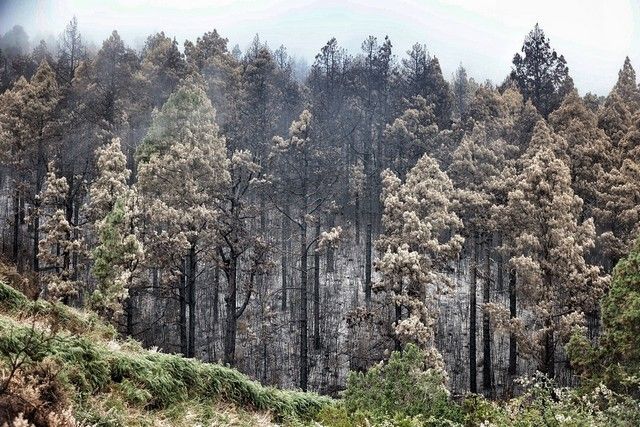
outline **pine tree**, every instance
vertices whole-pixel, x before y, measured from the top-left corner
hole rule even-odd
[[[420,95],[427,101],[427,105],[434,104],[433,110],[436,117],[438,126],[442,129],[449,129],[451,125],[451,119],[453,107],[453,96],[449,84],[444,78],[440,67],[439,60],[428,53],[426,46],[416,43],[407,53],[409,57],[402,60],[402,66],[401,73],[405,87],[404,97],[409,98]]]
[[[593,210],[596,204],[598,184],[602,182],[606,173],[614,166],[613,147],[610,140],[604,132],[598,128],[596,115],[589,110],[575,90],[574,91],[567,95],[560,107],[549,116],[549,123],[557,134],[565,140],[571,174],[572,186],[576,195],[583,200],[583,211],[580,218],[588,218],[593,216]]]
[[[447,172],[456,186],[455,211],[464,223],[464,234],[470,250],[470,294],[469,351],[470,392],[477,393],[476,376],[476,326],[477,310],[476,297],[477,293],[478,259],[483,247],[485,256],[482,293],[485,306],[490,302],[491,267],[490,263],[493,235],[497,228],[491,213],[491,207],[500,196],[503,170],[508,165],[507,158],[510,148],[504,140],[492,138],[482,122],[475,124],[472,132],[467,134],[453,154],[453,161]],[[490,319],[488,311],[484,305],[482,312],[483,328],[483,389],[488,394],[492,394]]]
[[[134,88],[136,84],[134,77],[139,68],[139,62],[136,54],[132,49],[128,48],[116,30],[103,43],[101,48],[92,59],[81,63],[76,69],[73,91],[82,99],[81,112],[85,118],[95,125],[99,125],[102,129],[119,131],[126,127],[126,123],[129,115],[136,105],[135,92]]]
[[[78,29],[78,23],[75,15],[68,24],[60,37],[58,48],[57,65],[57,72],[62,81],[68,85],[70,85],[76,70],[87,57],[86,47],[83,42],[82,37]]]
[[[603,129],[606,134],[610,138],[615,149],[619,151],[618,143],[629,129],[632,123],[632,115],[627,105],[617,92],[611,92],[605,101],[604,107],[598,112],[598,126]],[[616,152],[614,154],[620,154]]]
[[[632,115],[639,111],[640,107],[640,90],[637,83],[635,70],[631,64],[629,57],[626,56],[622,69],[619,70],[617,82],[612,90],[624,100],[629,111]]]
[[[517,84],[526,100],[531,100],[541,114],[546,117],[559,106],[565,95],[573,89],[573,83],[563,55],[559,55],[551,48],[549,40],[537,23],[533,30],[527,35],[521,50],[523,54],[518,53],[514,56],[511,77]]]
[[[151,106],[150,110],[154,108],[160,108],[177,87],[180,81],[186,77],[188,71],[184,56],[179,50],[177,41],[166,36],[163,31],[148,37],[142,52],[142,60],[140,70],[141,77],[144,81],[144,93],[148,101]]]
[[[614,267],[618,260],[630,250],[634,238],[640,229],[640,112],[634,116],[634,123],[619,143],[621,159],[619,163],[608,171],[603,177],[598,189],[598,205],[594,213],[600,224],[602,224],[603,232],[599,237],[599,241],[606,259],[605,266],[609,271]]]
[[[453,77],[452,90],[454,101],[454,115],[459,119],[463,121],[466,119],[471,101],[478,87],[476,83],[473,79],[468,77],[466,69],[461,64],[457,69]]]
[[[7,132],[7,138],[3,142],[7,160],[16,170],[14,187],[14,209],[16,213],[14,220],[14,244],[13,253],[14,261],[18,262],[18,246],[19,224],[24,215],[20,207],[26,200],[32,204],[34,212],[31,216],[33,223],[33,269],[38,272],[38,246],[40,226],[38,212],[40,202],[37,195],[41,192],[46,172],[47,164],[55,152],[55,135],[57,131],[56,110],[60,101],[60,93],[54,72],[45,60],[40,66],[30,82],[23,78],[19,79],[12,89],[2,94],[0,119],[2,126]]]
[[[239,118],[241,110],[242,92],[242,81],[241,77],[242,67],[239,58],[235,58],[228,50],[228,40],[220,36],[215,29],[211,32],[205,33],[202,37],[198,37],[195,43],[185,40],[184,47],[185,58],[190,69],[197,70],[204,80],[207,94],[214,105],[218,113],[217,119],[227,138],[230,145],[235,149],[244,149],[249,148],[239,145],[234,145],[234,139],[241,139],[239,135],[242,131],[242,127],[239,122]]]
[[[98,175],[89,190],[89,202],[87,206],[88,217],[93,220],[98,242],[92,252],[93,261],[92,272],[97,280],[97,288],[91,296],[92,307],[110,319],[122,312],[122,304],[127,297],[136,279],[135,275],[139,272],[144,257],[142,245],[138,238],[139,232],[136,223],[138,216],[136,191],[127,185],[130,173],[126,166],[126,157],[122,151],[120,139],[113,139],[110,144],[97,150],[97,163]]]
[[[89,190],[89,202],[87,206],[88,215],[91,220],[98,221],[106,216],[114,207],[117,201],[125,195],[129,189],[128,182],[131,173],[127,168],[126,157],[122,151],[122,146],[119,138],[113,138],[110,143],[103,147],[98,148],[96,152],[97,161],[96,165],[98,173]]]
[[[453,192],[453,185],[445,173],[441,171],[436,160],[425,154],[408,173],[404,182],[395,174],[387,169],[383,174],[383,219],[384,231],[375,244],[381,256],[375,264],[381,276],[380,282],[376,284],[376,291],[387,293],[395,312],[395,321],[393,325],[396,347],[408,342],[416,343],[421,347],[430,351],[433,356],[431,361],[437,365],[442,362],[434,345],[434,338],[438,309],[438,298],[451,285],[448,273],[464,239],[457,232],[463,224],[454,212],[450,198]]]
[[[253,295],[260,292],[256,287],[256,283],[270,267],[269,253],[270,247],[266,240],[250,224],[260,216],[260,207],[254,203],[258,184],[261,179],[261,168],[254,160],[250,152],[237,149],[231,156],[229,170],[231,179],[230,184],[223,194],[218,219],[216,241],[218,247],[215,259],[225,276],[227,284],[225,296],[226,317],[224,335],[224,362],[232,366],[235,365],[236,338],[238,321],[243,315]],[[238,296],[244,291],[243,302],[238,306]],[[244,272],[246,277],[239,276]]]
[[[318,217],[326,209],[332,205],[335,198],[336,186],[339,176],[325,173],[336,153],[332,151],[331,146],[326,146],[324,141],[318,139],[312,114],[305,109],[298,119],[291,124],[288,138],[274,137],[271,158],[275,172],[272,182],[274,196],[272,201],[280,213],[286,214],[299,233],[300,306],[299,311],[299,387],[305,391],[308,386],[308,311],[309,271],[308,258],[313,246],[318,244],[322,236],[317,226],[314,238],[309,238],[309,228],[318,222]],[[291,202],[292,212],[288,212],[282,207]]]
[[[580,218],[583,201],[572,191],[570,170],[565,161],[557,156],[562,139],[554,135],[542,120],[536,127],[529,152],[525,155],[523,172],[518,176],[514,190],[509,193],[504,215],[516,228],[514,234],[508,236],[505,243],[513,254],[510,263],[517,274],[521,306],[528,309],[536,317],[532,328],[518,330],[520,352],[538,360],[540,369],[551,377],[555,376],[555,351],[558,341],[566,338],[557,334],[569,322],[575,320],[577,315],[593,310],[606,287],[606,277],[602,276],[598,268],[587,263],[585,256],[594,245],[595,229],[591,218],[581,223]],[[511,327],[517,326],[520,322],[511,320]]]
[[[583,330],[575,329],[567,349],[572,365],[581,375],[583,384],[590,387],[600,387],[603,383],[612,390],[638,397],[637,374],[640,364],[640,336],[637,329],[640,319],[640,312],[637,307],[640,296],[640,239],[637,239],[629,253],[619,261],[614,270],[609,291],[601,301],[603,330],[596,347],[590,342]]]
[[[34,47],[31,54],[31,58],[33,62],[39,64],[45,61],[49,64],[53,64],[55,68],[56,66],[55,62],[51,55],[49,48],[44,40],[41,40],[38,45]]]
[[[156,268],[166,267],[180,292],[181,313],[180,328],[182,352],[189,357],[195,356],[195,333],[196,309],[195,290],[200,257],[213,245],[216,222],[219,213],[218,204],[221,194],[229,181],[228,162],[226,158],[225,140],[218,135],[218,128],[214,121],[215,112],[203,89],[195,84],[187,83],[173,93],[155,117],[147,134],[138,149],[137,158],[139,162],[138,179],[138,188],[141,198],[143,214],[148,218],[144,243]]]
[[[47,298],[55,300],[62,299],[68,302],[68,299],[78,293],[78,283],[72,279],[73,275],[69,262],[71,256],[81,250],[81,243],[73,238],[73,226],[67,221],[64,209],[66,199],[69,189],[65,177],[58,178],[52,163],[50,164],[43,190],[39,196],[41,202],[38,206],[38,210],[35,214],[44,218],[39,226],[39,230],[42,237],[38,242],[38,259],[42,265],[39,269],[44,285],[44,293]]]
[[[387,163],[392,170],[400,176],[405,176],[410,168],[426,153],[437,160],[441,166],[445,167],[450,161],[452,142],[447,131],[440,132],[433,109],[423,97],[417,96],[411,100],[409,107],[384,130],[385,143],[385,153],[388,158]]]

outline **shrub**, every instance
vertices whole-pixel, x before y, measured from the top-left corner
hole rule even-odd
[[[572,364],[582,375],[584,384],[590,390],[602,383],[612,390],[640,398],[640,238],[628,256],[619,261],[614,270],[610,289],[601,304],[603,331],[598,346],[594,347],[582,331],[576,331],[566,347]]]
[[[408,344],[402,352],[393,352],[388,362],[378,364],[364,373],[351,373],[348,379],[347,388],[344,394],[344,408],[348,414],[363,414],[378,422],[388,420],[395,425],[442,425],[447,422],[460,422],[464,419],[461,408],[451,400],[445,386],[443,373],[434,369],[427,369],[426,354],[413,344]]]

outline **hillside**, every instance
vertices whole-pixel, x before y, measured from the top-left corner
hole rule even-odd
[[[366,372],[351,372],[346,389],[337,400],[311,393],[265,387],[231,368],[142,348],[138,341],[120,339],[115,329],[92,312],[80,311],[63,304],[31,299],[17,289],[27,290],[28,280],[0,263],[0,422],[3,427],[134,426],[244,426],[409,427],[464,426],[635,426],[640,418],[640,404],[629,395],[638,388],[632,377],[625,393],[609,389],[594,376],[597,385],[574,389],[561,387],[541,374],[521,379],[522,395],[506,401],[491,401],[479,395],[452,396],[446,387],[447,373],[433,367],[434,356],[410,344],[401,352],[392,352],[387,362],[375,365]],[[614,287],[637,286],[637,260],[640,242],[637,249],[616,271]],[[589,344],[577,336],[571,347],[585,355],[590,354]],[[617,390],[621,387],[608,380]]]
[[[0,394],[0,421],[22,425],[15,421],[22,414],[36,425],[59,426],[84,425],[115,426],[250,426],[299,423],[307,422],[323,407],[331,404],[331,399],[312,394],[264,387],[235,370],[223,366],[142,349],[139,343],[132,340],[120,341],[114,329],[103,322],[94,314],[75,310],[62,304],[30,300],[2,278],[0,282],[0,355],[3,373]]]

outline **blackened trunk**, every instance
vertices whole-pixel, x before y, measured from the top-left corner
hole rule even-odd
[[[484,278],[483,285],[483,372],[483,387],[484,393],[488,396],[492,396],[493,392],[492,387],[492,374],[491,351],[491,341],[490,316],[486,305],[490,303],[491,268],[491,252],[492,240],[489,235],[486,246],[485,253]]]
[[[79,224],[79,218],[80,202],[76,201],[73,211],[73,223],[74,227],[73,234],[74,240],[77,240],[79,236],[78,231],[76,226]],[[71,276],[73,281],[77,280],[78,276],[78,251],[74,251],[73,253],[71,262],[72,274]],[[80,294],[81,298],[84,296]]]
[[[216,327],[219,321],[219,298],[220,278],[220,274],[219,267],[215,267],[214,271],[213,292],[213,317],[214,327]]]
[[[366,181],[366,188],[365,192],[366,196],[366,209],[365,264],[365,300],[367,307],[370,307],[371,301],[371,291],[372,284],[371,280],[372,274],[372,245],[373,223],[373,184],[372,145],[372,140],[369,141],[369,146],[365,148],[365,154],[364,169]],[[370,125],[368,129],[372,129]]]
[[[285,214],[282,214],[281,221],[281,310],[285,311],[287,307],[287,271],[288,267],[287,262],[287,242],[290,233],[289,220]]]
[[[40,204],[38,198],[34,203],[33,231],[33,237],[32,260],[32,265],[34,273],[38,276],[39,268],[39,247],[38,249],[40,220],[38,211]]]
[[[20,207],[20,194],[17,188],[14,193],[14,213],[13,236],[12,259],[14,263],[18,266],[19,247],[20,241],[19,242],[20,232],[20,224],[21,220]]]
[[[335,252],[333,248],[332,248],[330,244],[327,248],[326,257],[326,272],[329,273],[334,272],[335,268]],[[334,214],[330,214],[329,217],[328,226],[331,230],[335,225],[335,218]]]
[[[472,244],[472,257],[470,269],[469,310],[469,360],[470,390],[473,394],[477,392],[477,364],[476,353],[477,315],[477,303],[476,299],[477,289],[477,272],[478,250],[478,238],[477,233],[474,233]]]
[[[496,275],[497,292],[499,293],[503,292],[504,288],[504,265],[503,254],[500,248],[502,244],[502,234],[497,232],[497,241],[496,245],[499,250],[495,251],[496,271],[497,277]]]
[[[371,284],[372,270],[372,228],[371,217],[368,213],[368,221],[366,226],[365,259],[365,302],[368,308],[370,306],[371,302],[372,282]]]
[[[545,334],[544,357],[542,369],[543,373],[547,374],[547,376],[551,378],[555,378],[555,351],[554,333],[552,329],[552,321],[549,317],[545,322],[545,328],[547,328],[547,332]]]
[[[38,244],[39,240],[40,214],[39,210],[40,208],[40,193],[42,189],[42,181],[45,173],[44,169],[46,164],[43,156],[42,142],[39,139],[38,144],[38,149],[36,169],[36,196],[34,200],[34,210],[33,225],[34,229],[33,244],[33,270],[36,275],[35,277],[38,278],[39,266],[39,255],[38,257],[39,249]]]
[[[67,179],[69,186],[68,194],[67,194],[65,202],[65,218],[69,224],[73,225],[74,198],[73,194],[74,176],[72,172],[66,179]],[[71,265],[71,254],[66,249],[63,254],[63,271],[68,273]],[[70,240],[73,232],[75,235],[75,229],[67,234],[66,238]]]
[[[129,289],[128,296],[126,302],[126,332],[127,336],[131,337],[135,334],[134,327],[134,309],[135,311],[133,290]]]
[[[402,317],[402,308],[400,304],[396,303],[395,308],[395,323],[398,324]],[[394,347],[396,351],[401,351],[402,349],[402,345],[400,340],[397,335],[398,334],[394,334]]]
[[[314,270],[313,305],[314,329],[314,349],[319,351],[320,347],[320,254],[316,250],[314,253]],[[315,237],[317,243],[320,235],[320,224],[317,224],[315,228]]]
[[[510,268],[509,275],[509,296],[510,318],[512,319],[516,318],[517,314],[516,287],[516,271]],[[517,341],[514,333],[510,333],[509,340],[509,359],[508,372],[512,380],[517,373]]]
[[[301,274],[300,305],[300,331],[299,378],[299,386],[303,391],[307,391],[308,381],[308,338],[307,334],[308,328],[307,298],[308,276],[307,243],[306,232],[307,234],[307,227],[304,217],[301,222],[300,233],[300,252]]]
[[[189,311],[188,320],[189,318],[188,325],[189,329],[188,334],[188,357],[195,357],[195,343],[196,309],[196,287],[197,265],[197,257],[195,244],[192,244],[189,253],[188,260],[189,264],[188,273],[188,285],[187,289],[188,293],[188,305]]]
[[[237,260],[235,256],[231,256],[225,270],[227,281],[227,293],[225,297],[226,317],[224,349],[224,362],[231,366],[235,366],[235,353],[237,326],[236,319],[237,289]]]
[[[360,242],[360,227],[361,229],[360,222],[360,196],[356,194],[355,201],[355,242],[356,246],[359,246]]]
[[[179,291],[179,327],[180,343],[181,351],[182,355],[186,357],[188,353],[188,346],[187,323],[187,300],[185,267],[183,261],[182,270],[182,274],[180,278]]]

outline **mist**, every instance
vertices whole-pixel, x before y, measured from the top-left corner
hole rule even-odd
[[[132,48],[140,49],[148,35],[159,31],[176,38],[180,46],[186,40],[192,40],[215,28],[228,39],[230,48],[237,44],[244,52],[256,34],[273,50],[283,44],[300,63],[311,63],[321,47],[333,36],[350,53],[357,53],[363,40],[371,34],[381,39],[388,34],[393,44],[396,55],[401,56],[416,42],[425,44],[430,53],[439,59],[445,76],[449,77],[461,63],[476,81],[502,82],[507,75],[514,52],[518,51],[524,34],[537,22],[542,26],[557,50],[565,56],[577,87],[582,94],[590,92],[605,96],[615,82],[615,75],[627,54],[634,64],[640,64],[640,8],[636,0],[588,1],[573,0],[560,2],[549,0],[534,2],[499,0],[466,1],[460,0],[441,0],[389,2],[381,1],[296,1],[271,0],[259,2],[245,1],[172,1],[158,2],[146,0],[125,1],[121,0],[95,1],[60,0],[3,0],[0,9],[0,35],[16,24],[23,25],[33,45],[43,39],[49,43],[57,38],[72,17],[77,16],[80,31],[88,42],[97,46],[115,29]]]

